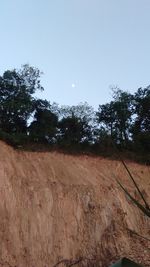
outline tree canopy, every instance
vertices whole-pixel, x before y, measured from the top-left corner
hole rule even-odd
[[[139,88],[134,94],[118,89],[113,90],[112,100],[105,104],[100,104],[97,111],[86,103],[80,103],[75,106],[60,106],[56,103],[51,104],[48,100],[38,99],[35,94],[39,90],[43,91],[44,89],[41,84],[40,78],[42,73],[36,68],[25,64],[18,70],[6,70],[0,78],[0,138],[1,138],[13,144],[22,144],[27,142],[40,143],[46,143],[52,145],[68,148],[76,147],[100,153],[107,149],[111,149],[112,143],[119,148],[145,154],[149,157],[150,153],[150,86],[143,88]]]

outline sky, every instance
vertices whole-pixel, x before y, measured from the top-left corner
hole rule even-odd
[[[134,92],[140,87],[149,86],[150,80],[150,0],[0,0],[0,76],[7,69],[19,68],[26,63],[38,68],[44,73],[41,78],[41,82],[45,89],[43,93],[38,93],[37,95],[52,102],[56,102],[63,105],[75,105],[81,102],[87,102],[95,108],[111,100],[111,86],[117,86],[123,90]]]

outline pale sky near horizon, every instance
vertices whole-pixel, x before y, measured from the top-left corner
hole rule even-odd
[[[0,45],[0,75],[5,69],[19,68],[23,64],[28,63],[38,68],[45,73],[42,78],[42,83],[45,89],[41,96],[53,102],[72,105],[87,101],[91,105],[95,107],[110,100],[111,96],[110,86],[115,85],[124,90],[133,92],[138,88],[150,85],[150,73],[149,69],[150,59],[150,0],[0,0],[0,36],[1,40]]]

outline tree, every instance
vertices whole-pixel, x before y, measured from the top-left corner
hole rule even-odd
[[[137,91],[134,96],[135,117],[135,121],[132,130],[132,135],[134,143],[134,147],[141,150],[145,152],[150,151],[150,86],[147,87],[143,89],[141,88],[140,87]]]
[[[58,138],[58,142],[65,145],[69,146],[75,144],[83,145],[88,146],[89,143],[92,142],[92,130],[94,126],[95,114],[94,109],[85,102],[86,103],[81,103],[76,106],[62,106],[59,110],[59,115],[60,119],[59,124],[59,128],[60,132]]]
[[[54,143],[56,140],[56,136],[58,123],[58,119],[57,115],[53,113],[50,109],[51,107],[50,103],[46,100],[44,100],[38,99],[34,104],[36,109],[34,117],[34,119],[30,125],[28,129],[29,129],[29,134],[32,140],[38,142],[43,142]]]
[[[111,138],[114,139],[115,128],[114,125],[115,120],[114,107],[114,103],[112,100],[110,103],[102,104],[104,105],[99,105],[98,112],[96,113],[97,117],[97,119],[98,123],[105,127],[108,132],[109,135],[110,133]]]
[[[143,89],[141,88],[139,88],[135,94],[134,98],[135,104],[134,102],[135,108],[135,112],[137,116],[135,122],[136,122],[136,126],[138,131],[150,131],[150,86],[147,87]]]
[[[104,105],[100,105],[97,114],[97,118],[98,122],[104,126],[107,130],[113,141],[117,144],[119,144],[123,146],[126,146],[129,140],[130,136],[130,129],[132,121],[133,108],[132,99],[132,95],[126,92],[124,92],[119,89],[113,91],[113,98],[114,100]]]
[[[70,117],[62,118],[62,119],[59,123],[59,128],[60,132],[59,135],[58,142],[64,145],[68,146],[80,144],[87,142],[88,142],[90,135],[90,128],[86,121],[82,120],[80,119],[82,118],[75,117],[73,114],[72,117]]]
[[[93,123],[95,117],[95,113],[93,107],[89,106],[87,102],[83,103],[79,103],[78,105],[74,106],[62,106],[60,109],[60,116],[63,117],[71,117],[73,114],[74,116],[86,121],[88,124],[89,122]]]
[[[123,144],[127,144],[129,140],[130,136],[130,130],[132,122],[133,108],[133,96],[127,92],[121,91],[119,88],[116,92],[115,90],[113,95],[114,101],[114,110],[116,122],[115,121],[115,126],[118,130],[118,138],[120,143]]]
[[[0,129],[5,132],[10,134],[19,133],[27,133],[27,124],[30,117],[34,110],[34,99],[33,94],[38,90],[44,90],[40,83],[40,71],[36,68],[28,66],[30,65],[25,65],[19,70],[5,71],[3,75],[0,78]]]

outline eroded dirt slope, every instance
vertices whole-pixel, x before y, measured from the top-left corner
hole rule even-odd
[[[140,235],[150,238],[150,222],[125,196],[116,183],[114,176],[119,177],[123,184],[137,197],[135,190],[120,162],[112,161],[107,159],[84,156],[80,156],[76,157],[57,153],[38,153],[17,151],[0,141],[0,266],[34,267],[73,266],[68,264],[78,263],[76,266],[94,266],[107,267],[112,262],[118,259],[122,256],[126,256],[140,263],[141,261],[146,266],[150,266],[150,242],[139,237],[128,230],[136,231]],[[144,194],[148,200],[150,189],[150,175],[148,167],[132,163],[128,163],[129,168],[136,177],[136,181],[140,184]]]

